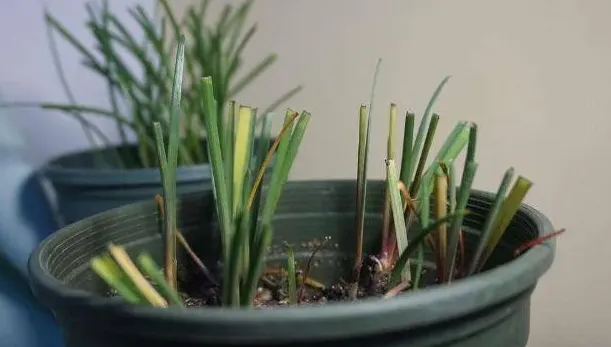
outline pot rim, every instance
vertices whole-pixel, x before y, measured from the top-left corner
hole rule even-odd
[[[71,168],[67,168],[58,166],[48,166],[43,169],[44,177],[48,178],[54,185],[79,186],[115,186],[120,187],[132,185],[140,185],[145,184],[160,185],[160,174],[157,168],[116,169]],[[211,179],[210,164],[197,164],[199,165],[181,166],[177,167],[177,180],[184,182],[208,180]]]
[[[71,288],[49,274],[41,257],[42,252],[51,239],[66,234],[72,230],[60,230],[41,243],[32,254],[29,260],[29,267],[32,287],[41,299],[47,300],[53,310],[60,307],[53,307],[55,302],[62,302],[62,310],[75,309],[86,309],[93,314],[97,312],[104,315],[105,319],[112,317],[119,320],[140,321],[140,325],[153,322],[162,323],[168,330],[185,332],[185,338],[198,332],[189,331],[197,326],[206,328],[206,339],[226,340],[228,335],[240,340],[259,340],[271,337],[268,331],[260,328],[264,325],[271,327],[299,327],[299,329],[274,329],[273,338],[278,339],[286,338],[294,341],[315,338],[326,339],[349,335],[359,336],[399,330],[438,323],[479,311],[513,298],[533,289],[539,279],[551,266],[555,251],[555,241],[551,239],[529,250],[516,259],[492,269],[446,285],[438,285],[418,291],[405,293],[391,299],[369,298],[353,302],[339,302],[317,307],[286,307],[270,310],[231,309],[218,307],[199,309],[158,308],[132,305],[116,299],[95,296],[83,290]],[[523,204],[518,212],[531,221],[541,236],[553,232],[552,224],[547,217],[529,205]],[[330,185],[356,181],[352,179],[340,180],[310,180],[289,182],[295,184],[326,183]],[[472,195],[489,200],[495,194],[478,190],[472,190]],[[155,335],[166,336],[166,332],[153,329],[145,331],[147,336]],[[239,334],[226,331],[230,327],[239,327]],[[333,326],[338,329],[321,329],[322,326]],[[364,319],[369,324],[361,324]]]
[[[128,144],[124,146],[106,146],[99,149],[85,149],[63,154],[53,158],[44,165],[42,169],[43,174],[47,178],[54,184],[73,186],[118,186],[150,184],[158,185],[160,181],[160,176],[159,169],[154,167],[144,168],[132,168],[128,169],[116,168],[70,167],[66,167],[59,164],[61,162],[72,157],[86,155],[92,155],[95,151],[124,147],[134,147],[136,144]],[[177,179],[184,182],[207,180],[211,179],[210,166],[209,162],[195,165],[181,166],[177,166]]]

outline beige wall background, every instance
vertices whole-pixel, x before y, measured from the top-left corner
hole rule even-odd
[[[242,103],[264,106],[274,97],[302,82],[305,90],[290,102],[291,107],[308,110],[314,115],[293,172],[293,179],[347,178],[356,176],[357,107],[368,100],[373,71],[378,57],[383,59],[376,100],[373,130],[371,177],[382,177],[388,104],[396,101],[403,113],[408,107],[420,115],[438,82],[446,75],[453,76],[435,109],[442,117],[437,134],[447,134],[458,120],[473,120],[480,126],[478,156],[480,165],[475,183],[476,188],[496,189],[504,170],[510,165],[535,182],[527,201],[549,216],[557,228],[564,227],[569,231],[559,240],[557,257],[552,269],[540,282],[533,299],[531,347],[611,346],[611,331],[605,322],[611,317],[611,273],[606,255],[611,244],[611,215],[608,204],[611,137],[611,0],[465,0],[459,1],[267,0],[256,2],[251,15],[259,29],[246,54],[251,63],[273,51],[281,56],[276,65],[240,96]],[[183,8],[190,0],[174,1],[176,8]],[[217,10],[225,1],[217,1],[214,6]]]

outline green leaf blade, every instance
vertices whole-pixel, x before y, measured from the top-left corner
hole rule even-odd
[[[307,111],[303,111],[299,117],[292,133],[287,137],[286,148],[283,155],[277,151],[276,159],[277,161],[272,174],[272,180],[269,185],[263,209],[262,222],[265,224],[269,224],[277,206],[283,188],[289,176],[290,170],[295,159],[306,129],[310,119],[310,115]],[[280,144],[281,146],[285,138],[283,138]],[[278,174],[274,178],[274,173]]]
[[[513,178],[514,172],[514,168],[510,167],[505,173],[497,191],[494,201],[490,209],[490,211],[482,228],[481,235],[476,249],[470,263],[467,274],[470,276],[476,272],[485,248],[487,245],[493,229],[492,228],[505,197],[506,193]]]
[[[418,247],[432,231],[438,229],[440,225],[447,223],[460,216],[464,215],[466,212],[457,211],[456,213],[447,215],[442,219],[436,221],[421,229],[412,240],[397,261],[395,266],[392,271],[390,280],[391,286],[398,285],[401,281],[401,275],[405,269],[409,262],[409,258]]]
[[[456,266],[456,254],[458,245],[459,235],[462,225],[464,215],[454,219],[451,224],[446,258],[449,264],[447,264],[448,274],[447,280],[451,282]],[[466,210],[471,189],[478,166],[477,162],[468,162],[462,177],[461,184],[459,190],[457,204],[456,208],[458,211],[462,211]]]
[[[207,146],[211,163],[212,173],[212,182],[215,199],[221,232],[222,244],[225,257],[230,254],[230,242],[232,236],[231,207],[229,203],[229,195],[228,182],[224,168],[224,164],[222,156],[222,151],[217,123],[218,118],[211,77],[204,77],[200,85],[203,102],[204,116],[204,124],[207,136]]]
[[[287,108],[283,125],[288,128],[280,140],[275,152],[274,165],[271,169],[271,174],[269,183],[268,194],[269,196],[269,190],[279,185],[282,179],[282,172],[285,159],[289,148],[289,144],[296,124],[289,122],[291,122],[296,112]],[[265,199],[263,209],[263,217],[267,222],[267,218],[271,218],[272,213],[270,203],[267,202],[268,198]]]
[[[414,159],[414,153],[412,152],[413,140],[413,136],[415,117],[413,113],[407,112],[405,117],[404,128],[403,144],[402,149],[402,159],[400,176],[400,180],[409,188],[411,181],[412,174],[411,169],[412,164],[411,164]]]
[[[139,267],[145,275],[149,276],[158,287],[162,295],[171,303],[176,306],[180,307],[184,307],[182,300],[180,296],[176,291],[164,278],[159,268],[152,258],[149,254],[144,253],[140,255],[137,259]]]
[[[233,157],[234,161],[233,168],[233,213],[236,214],[239,209],[246,203],[243,200],[243,190],[245,182],[248,178],[247,175],[251,166],[251,161],[253,142],[254,129],[255,125],[254,113],[252,109],[248,107],[240,106],[238,116]]]
[[[433,140],[439,120],[439,116],[434,113],[430,120],[424,144],[422,148],[422,152],[419,159],[414,178],[413,182],[410,188],[410,195],[415,196],[419,191],[423,181],[427,184],[432,185],[432,174],[435,171],[430,171],[429,174],[423,177],[423,173]]]
[[[387,161],[387,189],[390,195],[390,199],[395,232],[399,254],[403,253],[408,246],[407,230],[404,217],[402,198],[400,193],[398,175],[395,160],[391,159]],[[409,266],[406,266],[405,269],[401,275],[403,281],[409,280]]]
[[[423,176],[424,177],[423,181],[430,181],[430,185],[432,186],[433,182],[432,178],[434,174],[439,168],[440,163],[444,163],[447,165],[452,164],[467,144],[470,138],[470,130],[468,123],[464,122],[459,122],[455,127],[450,135],[446,139],[443,144],[434,161],[425,172]]]
[[[523,200],[532,186],[532,182],[524,177],[519,175],[517,179],[502,205],[492,228],[492,232],[489,239],[483,256],[480,265],[480,270],[484,266],[488,258],[492,253],[498,244],[507,228],[515,215],[520,208]]]
[[[269,113],[262,116],[263,120],[261,124],[261,127],[257,152],[256,163],[254,169],[258,172],[263,169],[264,162],[268,151],[270,150],[270,144],[272,140],[271,134],[273,114]],[[261,201],[261,193],[259,189],[253,201],[251,209],[251,218],[252,222],[250,227],[251,229],[250,233],[251,237],[251,248],[254,247],[254,237],[256,230],[256,222],[259,216]]]
[[[293,247],[289,246],[287,248],[287,275],[289,299],[289,305],[298,305],[297,296],[296,273],[295,262],[295,253]]]
[[[437,100],[443,89],[449,80],[451,76],[446,76],[437,87],[427,105],[420,123],[412,151],[415,156],[419,154],[423,146],[423,142],[425,138],[425,134],[427,133],[427,124],[429,121],[429,116]],[[414,172],[416,166],[417,160],[414,158],[411,162],[410,172]]]
[[[261,226],[261,232],[258,236],[255,242],[256,246],[253,250],[252,257],[251,266],[246,277],[245,285],[246,293],[243,297],[242,306],[248,306],[252,304],[259,279],[265,265],[267,248],[271,245],[272,237],[272,231],[269,225],[266,224]]]
[[[170,106],[171,117],[170,124],[170,130],[168,148],[168,166],[174,171],[177,165],[180,136],[179,132],[180,130],[181,102],[183,75],[183,70],[185,51],[185,37],[181,35],[176,54],[174,73],[173,83]],[[171,174],[175,176],[175,171]]]
[[[101,278],[125,300],[130,303],[135,304],[146,304],[148,303],[126,276],[122,274],[122,270],[114,263],[110,257],[106,256],[100,256],[92,259],[90,266],[95,273]]]

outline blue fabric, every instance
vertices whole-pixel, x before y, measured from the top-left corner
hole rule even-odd
[[[53,232],[56,228],[50,206],[41,186],[34,173],[34,169],[15,153],[8,153],[0,148],[0,172],[2,172],[2,179],[3,187],[0,191],[0,254],[14,266],[23,277],[27,279],[27,263],[29,255],[39,242]]]
[[[50,312],[37,304],[30,291],[25,280],[7,261],[0,259],[0,339],[2,346],[19,347],[62,347],[63,344],[60,331]]]
[[[0,191],[0,339],[2,346],[21,347],[59,347],[63,345],[59,328],[49,311],[36,302],[28,286],[27,262],[29,255],[41,240],[56,229],[50,206],[37,179],[34,174],[34,170],[19,154],[18,148],[0,144],[0,169],[3,187]]]

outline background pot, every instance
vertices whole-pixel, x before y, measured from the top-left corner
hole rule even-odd
[[[161,180],[158,168],[121,169],[116,160],[116,148],[106,148],[98,151],[88,150],[61,156],[53,160],[43,169],[43,173],[50,183],[56,196],[58,217],[63,224],[69,224],[101,212],[128,204],[148,199],[153,199],[155,195],[162,193]],[[178,167],[176,175],[177,193],[181,195],[211,189],[210,164],[204,164]],[[135,156],[137,151],[135,146],[118,147],[124,153],[132,152]],[[95,161],[102,157],[106,165],[103,169]],[[259,141],[255,140],[254,149]]]
[[[433,287],[386,300],[374,298],[353,303],[336,303],[321,307],[285,308],[274,310],[232,310],[209,308],[197,310],[159,309],[126,305],[118,299],[103,298],[107,287],[87,268],[88,260],[105,250],[107,242],[123,244],[133,256],[145,249],[158,258],[162,254],[157,209],[152,200],[108,211],[69,226],[53,235],[39,246],[30,259],[30,269],[33,290],[38,299],[52,309],[64,331],[68,347],[133,346],[140,342],[148,346],[190,347],[242,345],[257,346],[381,346],[510,347],[525,346],[529,332],[530,297],[538,279],[551,265],[554,252],[552,242],[533,248],[517,259],[512,259],[513,248],[530,239],[551,232],[552,226],[544,216],[528,206],[522,207],[490,261],[492,269],[478,275],[446,285]],[[274,223],[275,237],[269,262],[281,261],[282,242],[287,241],[298,247],[298,258],[305,262],[310,253],[308,242],[331,235],[331,246],[318,254],[318,263],[311,276],[328,283],[349,271],[354,244],[354,181],[315,181],[287,183]],[[218,237],[212,232],[213,204],[211,192],[180,198],[181,229],[208,265],[218,258]],[[378,181],[370,184],[365,244],[369,251],[377,249],[384,182]],[[467,231],[467,249],[472,248],[474,231],[481,227],[491,203],[491,194],[474,191],[469,202],[470,213],[465,220]],[[190,263],[183,255],[181,262]]]

